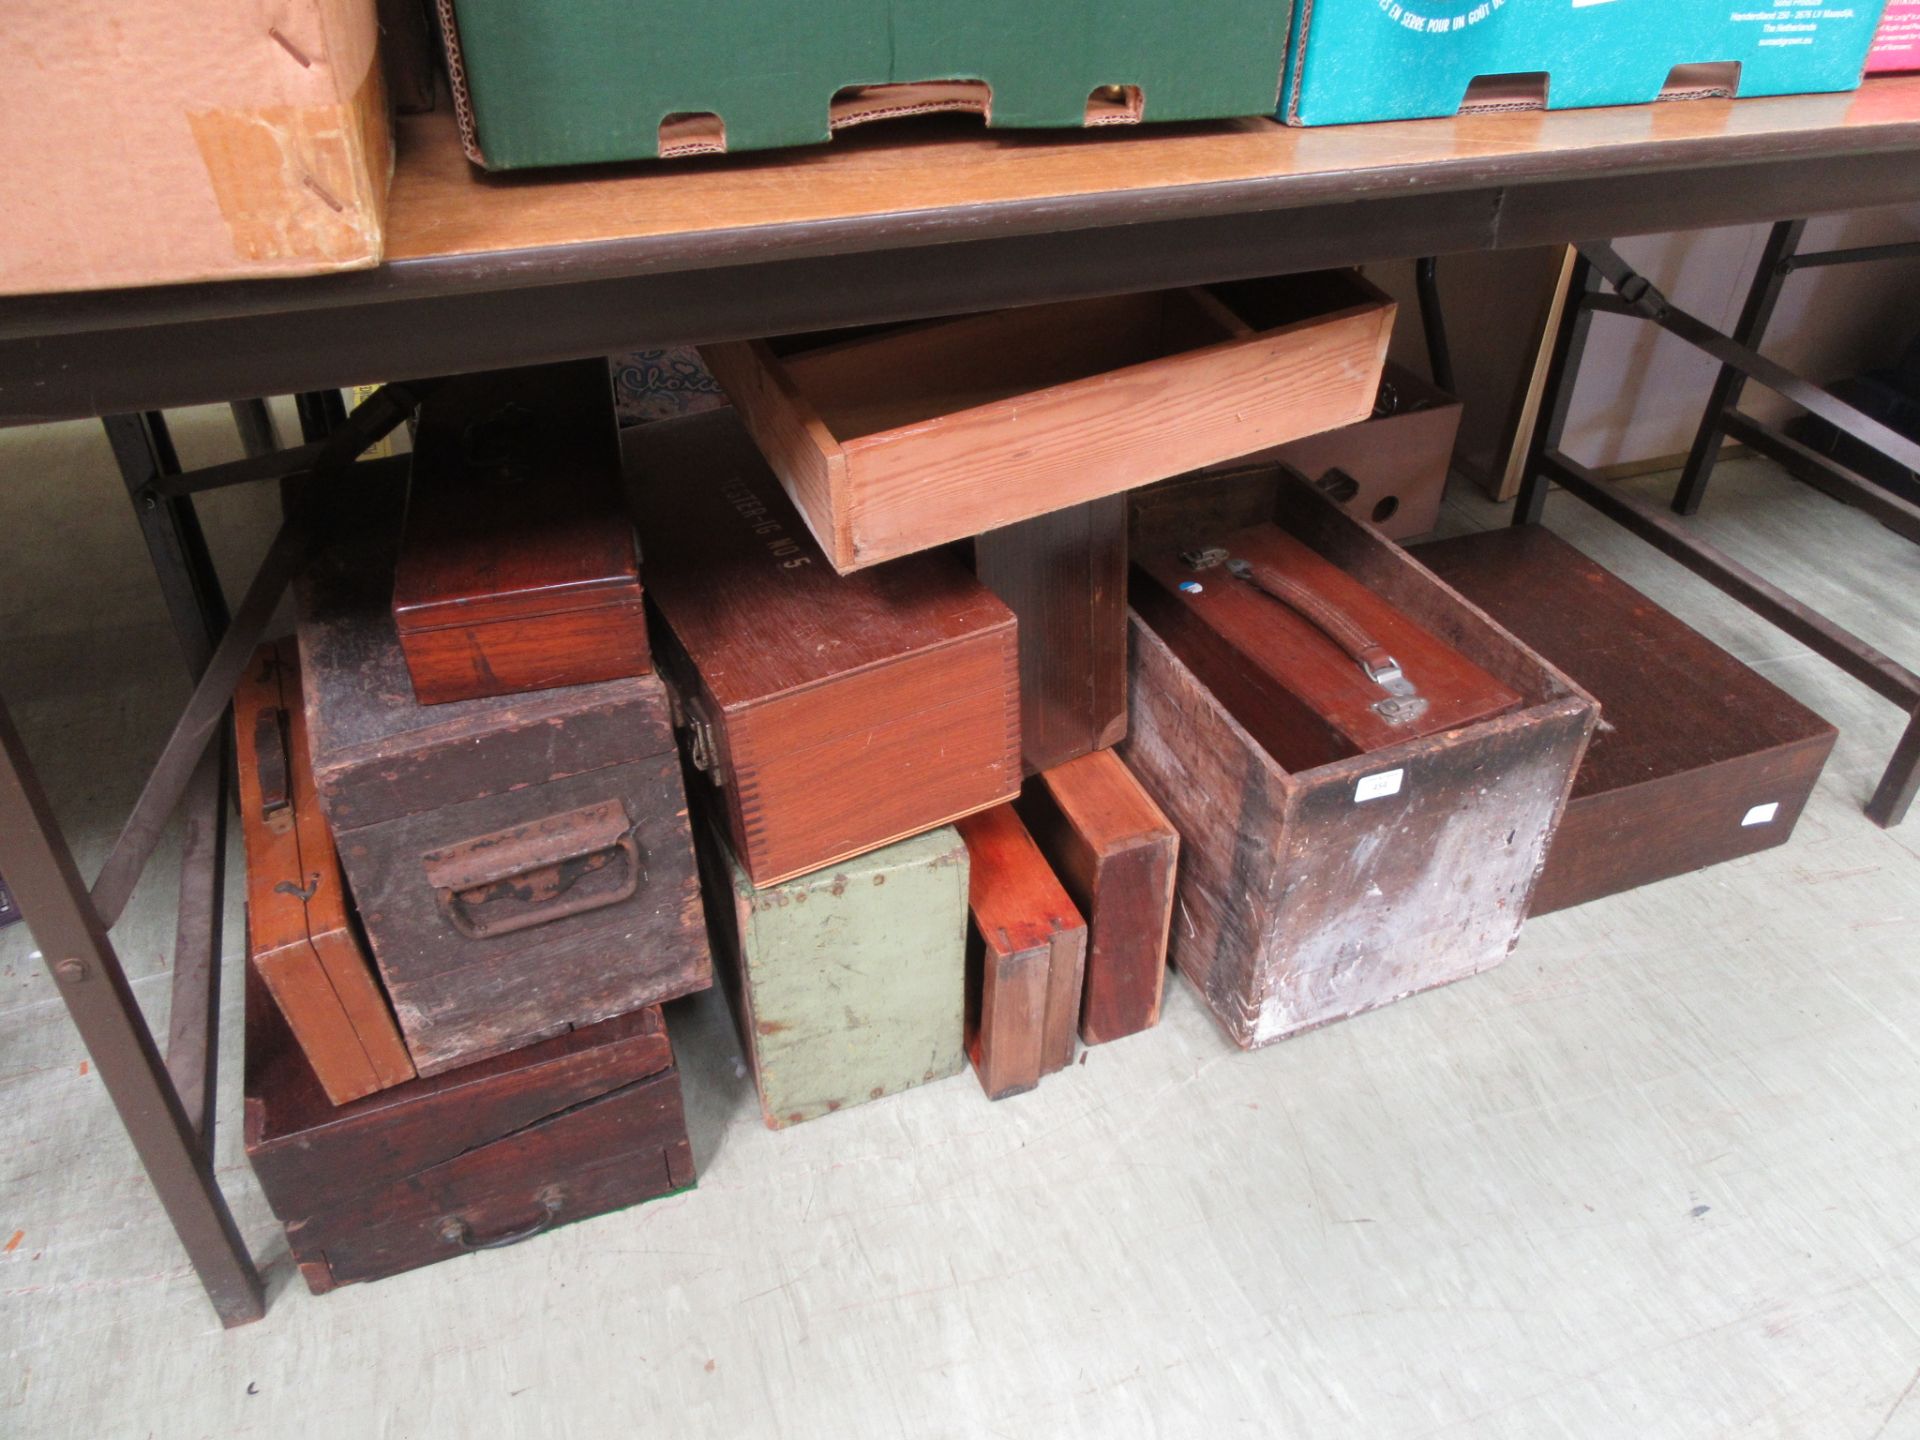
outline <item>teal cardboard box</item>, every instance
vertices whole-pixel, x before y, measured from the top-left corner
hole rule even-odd
[[[724,4],[655,0],[440,0],[456,99],[470,156],[491,170],[745,151],[824,142],[846,125],[931,111],[973,111],[997,128],[1068,127],[1269,115],[1277,104],[1287,39],[1288,0],[730,0]]]
[[[1884,0],[1800,7],[1759,5],[1748,0],[1301,0],[1292,13],[1290,51],[1279,117],[1292,124],[1315,125],[1456,115],[1462,108],[1535,108],[1541,103],[1552,110],[1715,95],[1754,96],[1851,89],[1859,84]],[[1473,87],[1492,76],[1509,82]]]

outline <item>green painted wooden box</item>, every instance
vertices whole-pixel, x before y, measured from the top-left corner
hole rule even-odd
[[[724,6],[641,0],[439,0],[456,103],[469,155],[490,170],[746,151],[823,142],[845,126],[927,112],[972,112],[994,127],[1075,127],[1272,115],[1280,89],[1290,13],[1289,0],[812,0],[737,0]]]
[[[959,1073],[967,1064],[964,1043],[965,944],[968,924],[968,854],[957,830],[947,826],[764,889],[754,887],[717,830],[705,824],[700,850],[720,971],[755,1076],[766,1124],[777,1129]]]

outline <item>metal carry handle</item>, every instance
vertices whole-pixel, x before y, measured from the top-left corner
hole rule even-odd
[[[427,877],[441,915],[463,937],[478,941],[508,935],[617,904],[635,895],[646,875],[646,866],[622,802],[613,800],[464,841],[424,856]],[[581,889],[581,882],[617,863],[624,864],[624,877],[611,887]]]
[[[1267,563],[1237,559],[1227,561],[1229,571],[1294,611],[1317,628],[1359,665],[1369,679],[1384,686],[1403,680],[1401,668],[1386,648],[1345,612]]]
[[[542,1207],[541,1217],[525,1226],[483,1240],[475,1239],[468,1223],[460,1216],[449,1216],[440,1223],[439,1232],[443,1240],[464,1252],[504,1249],[528,1240],[550,1228],[558,1216],[561,1206],[561,1197],[549,1189],[538,1196]]]

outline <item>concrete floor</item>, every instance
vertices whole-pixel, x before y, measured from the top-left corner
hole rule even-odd
[[[500,1251],[315,1299],[295,1276],[238,1146],[238,1006],[229,1003],[219,1168],[245,1234],[269,1266],[271,1313],[231,1334],[215,1323],[21,928],[0,935],[0,1436],[288,1436],[1271,1437],[1920,1437],[1920,818],[1885,834],[1859,812],[1901,728],[1895,711],[1569,499],[1555,501],[1550,523],[1841,726],[1840,746],[1790,848],[1536,922],[1498,971],[1253,1055],[1234,1052],[1176,982],[1159,1031],[1099,1051],[1028,1096],[990,1107],[969,1076],[775,1135],[761,1128],[717,991],[668,1011],[686,1075],[699,1190]],[[0,435],[0,684],[92,873],[185,687],[98,427],[73,425]],[[1920,550],[1749,462],[1730,465],[1700,525],[1717,541],[1909,660],[1920,660]],[[165,855],[114,936],[149,1014],[164,1024],[169,875]],[[214,545],[236,579],[261,545],[271,497],[222,495],[207,506]],[[189,463],[231,450],[221,411],[182,420]],[[1456,496],[1449,528],[1500,523],[1494,507]]]

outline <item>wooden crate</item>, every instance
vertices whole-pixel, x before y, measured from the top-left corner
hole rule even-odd
[[[267,644],[256,654],[234,697],[238,806],[246,853],[248,953],[331,1103],[339,1105],[412,1078],[416,1070],[350,914],[345,878],[315,793],[295,644],[291,638]]]
[[[918,555],[869,573],[842,578],[831,570],[731,411],[640,427],[630,437],[634,502],[649,551],[649,593],[661,619],[660,660],[679,698],[696,762],[718,783],[735,852],[757,886],[768,887],[1011,798],[1021,784],[1016,622],[1012,613],[952,556]]]
[[[1255,1047],[1484,970],[1502,961],[1514,942],[1597,712],[1591,699],[1374,530],[1350,518],[1318,490],[1295,479],[1279,487],[1277,523],[1522,695],[1522,709],[1293,773],[1281,766],[1137,615],[1134,622],[1130,734],[1120,753],[1181,834],[1181,857],[1171,950],[1173,961],[1235,1044]]]
[[[712,977],[679,763],[663,681],[645,676],[523,695],[423,706],[414,701],[387,603],[394,531],[369,518],[363,530],[329,547],[301,583],[299,636],[316,784],[369,940],[417,1068],[425,1076],[524,1046],[547,1036],[707,987]]]
[[[1787,843],[1837,737],[1834,726],[1548,530],[1511,527],[1416,547],[1412,555],[1567,674],[1601,704],[1601,724],[1584,758],[1532,903],[1539,915]]]
[[[1017,809],[1088,925],[1088,944],[1079,1020],[1079,1038],[1091,1047],[1155,1027],[1161,1014],[1179,839],[1170,822],[1112,750],[1101,750],[1041,773],[1028,781]]]
[[[1349,271],[1267,281],[1059,303],[889,329],[802,349],[755,341],[705,346],[701,355],[728,392],[833,566],[845,573],[1365,418],[1372,411],[1394,315],[1393,303]]]
[[[702,826],[701,858],[722,974],[769,1129],[778,1129],[957,1074],[966,1064],[963,1029],[969,855],[956,830],[946,826],[771,887],[755,887],[715,824]]]
[[[619,444],[606,363],[596,359],[462,376],[432,394],[422,406],[415,438],[405,531],[394,579],[392,610],[416,697],[423,704],[437,704],[643,675],[652,670],[635,538],[621,495]]]
[[[1111,496],[1044,515],[978,537],[974,544],[976,574],[1013,612],[1018,620],[1020,709],[1023,763],[1029,775],[1116,744],[1125,733],[1127,521],[1125,496]]]
[[[414,1080],[344,1106],[332,1106],[251,969],[247,997],[244,1146],[270,1208],[285,1224],[290,1251],[315,1294],[354,1282],[379,1279],[476,1250],[491,1248],[684,1188],[695,1181],[677,1071],[659,1010],[651,1007],[435,1078]]]

